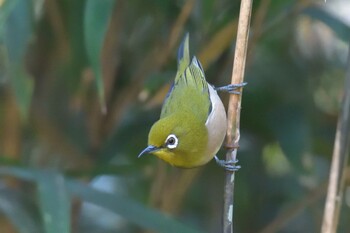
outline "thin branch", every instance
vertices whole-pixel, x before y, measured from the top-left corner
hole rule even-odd
[[[231,83],[233,84],[242,83],[244,79],[244,74],[247,51],[250,20],[253,0],[242,0],[241,3],[236,44],[232,76]],[[227,146],[228,150],[226,156],[226,161],[236,161],[236,158],[238,143],[240,136],[239,127],[240,123],[241,95],[230,95],[228,110]],[[233,232],[233,206],[234,184],[234,172],[226,171],[226,177],[224,195],[223,229],[223,233],[229,233]]]
[[[342,102],[342,107],[338,119],[337,127],[334,146],[331,166],[328,189],[321,231],[323,233],[331,233],[336,232],[337,227],[339,218],[340,209],[342,202],[345,184],[346,168],[348,161],[349,154],[350,134],[350,45],[349,48],[349,53],[345,81],[344,94]]]

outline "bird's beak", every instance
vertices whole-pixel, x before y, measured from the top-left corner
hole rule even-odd
[[[154,152],[160,149],[161,148],[151,145],[150,145],[144,149],[138,156],[138,158],[139,158],[145,154]]]

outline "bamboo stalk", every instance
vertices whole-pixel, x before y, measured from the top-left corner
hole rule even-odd
[[[248,41],[249,27],[253,0],[242,0],[241,2],[237,36],[232,75],[231,84],[235,84],[242,83],[244,79],[245,64],[246,60]],[[226,156],[226,161],[236,161],[237,149],[240,136],[239,125],[240,125],[241,95],[231,95],[229,100],[228,113],[228,124],[226,141],[228,150]],[[233,233],[233,206],[235,172],[230,171],[226,171],[226,178],[224,192],[224,201],[223,224],[223,233]]]
[[[348,162],[349,153],[350,135],[350,42],[349,44],[349,53],[348,57],[347,70],[345,80],[344,94],[342,102],[342,107],[338,119],[337,127],[334,146],[331,167],[329,178],[328,190],[327,195],[325,206],[322,226],[321,231],[323,233],[331,233],[336,232],[337,226],[338,225],[340,209],[342,202],[345,184],[346,171],[346,167]]]

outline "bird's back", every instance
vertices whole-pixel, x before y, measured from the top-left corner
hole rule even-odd
[[[178,69],[174,83],[163,105],[161,114],[161,118],[168,116],[177,112],[178,111],[184,111],[195,115],[199,121],[205,122],[210,111],[211,105],[208,84],[205,78],[203,69],[196,57],[193,57],[192,61],[190,61],[188,40],[188,34],[178,51]]]

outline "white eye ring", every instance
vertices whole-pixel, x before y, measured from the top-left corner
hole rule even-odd
[[[170,149],[173,149],[177,147],[178,143],[178,139],[174,134],[170,134],[167,138],[165,142],[166,146]]]

